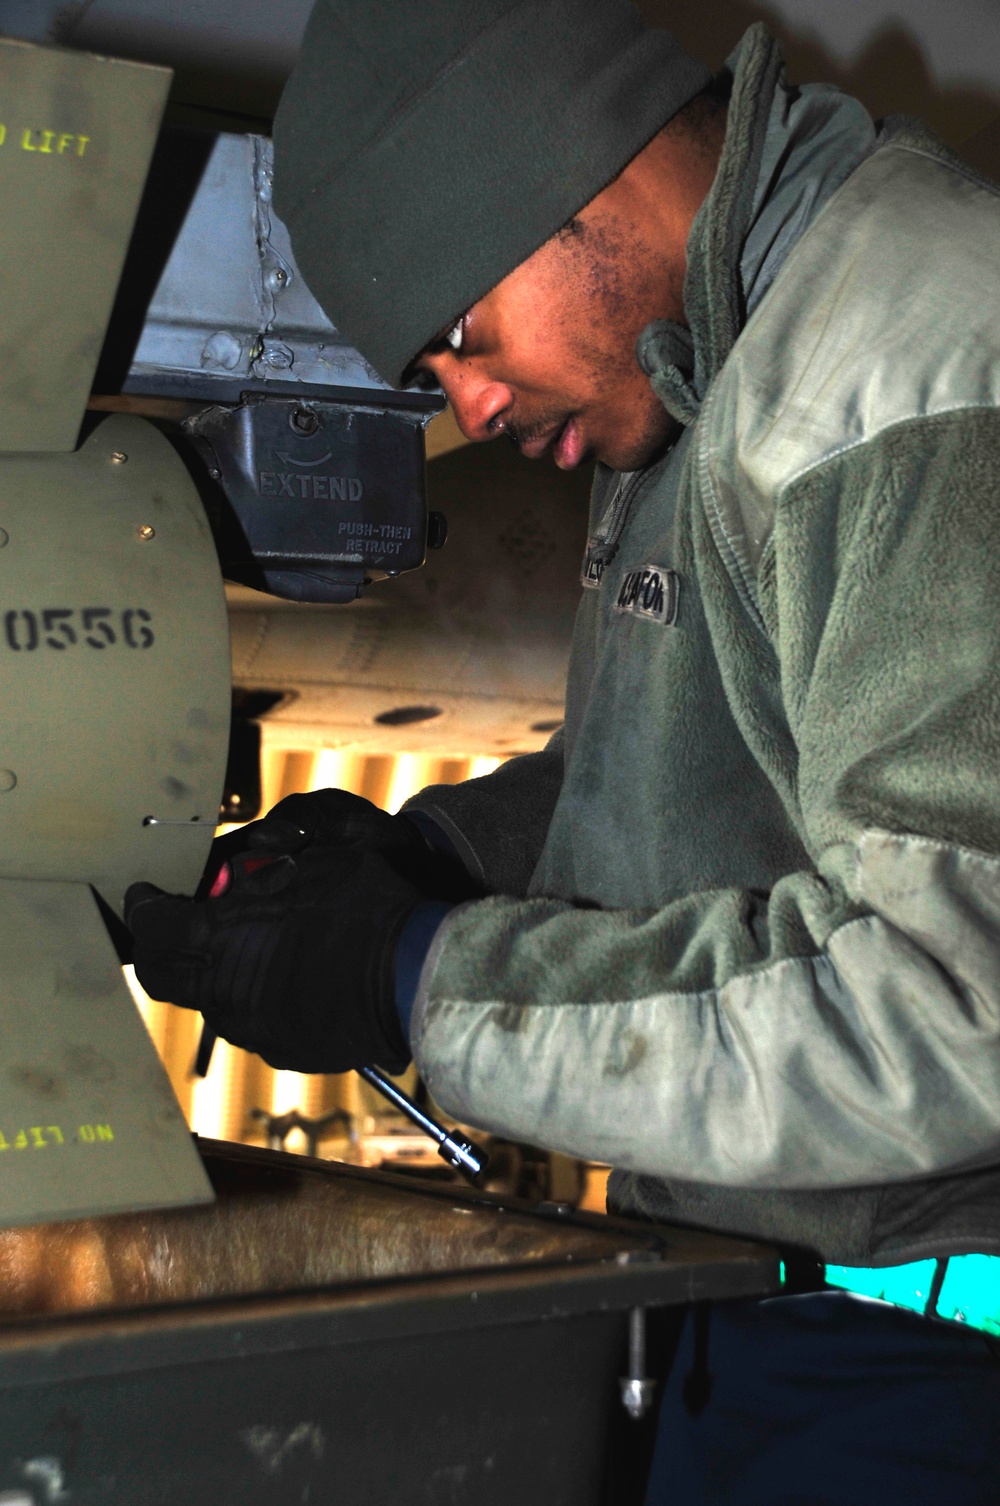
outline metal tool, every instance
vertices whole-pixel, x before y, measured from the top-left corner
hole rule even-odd
[[[487,1167],[490,1159],[484,1150],[466,1137],[453,1133],[421,1110],[413,1100],[375,1067],[365,1066],[358,1069],[359,1075],[433,1140],[437,1143],[439,1156],[469,1180],[474,1181]],[[208,864],[194,897],[201,900],[218,897],[228,891],[232,881],[231,860],[227,857]],[[203,1025],[192,1073],[200,1077],[207,1076],[217,1035],[207,1022]]]
[[[472,1183],[489,1165],[489,1157],[482,1148],[466,1137],[448,1130],[418,1107],[414,1101],[376,1068],[366,1065],[358,1069],[358,1074],[432,1139],[437,1143],[439,1156]],[[195,1076],[207,1076],[217,1035],[206,1022],[203,1026],[193,1070]]]
[[[359,1075],[403,1113],[438,1145],[438,1153],[446,1162],[469,1180],[474,1181],[489,1165],[489,1157],[483,1149],[467,1138],[450,1131],[422,1111],[412,1099],[374,1067],[366,1066],[358,1069]]]

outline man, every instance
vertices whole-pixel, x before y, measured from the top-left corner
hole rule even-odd
[[[563,737],[481,781],[422,792],[398,819],[331,792],[286,803],[247,836],[231,893],[200,906],[140,887],[130,897],[139,976],[151,991],[201,1009],[226,1037],[298,1070],[340,1070],[372,1058],[395,1068],[412,1052],[435,1098],[456,1116],[509,1136],[613,1163],[612,1209],[767,1238],[813,1263],[814,1294],[720,1308],[690,1324],[665,1395],[650,1501],[993,1501],[1000,1371],[988,1334],[1000,1331],[1000,383],[999,196],[913,121],[873,124],[859,104],[828,88],[789,89],[773,42],[756,27],[717,82],[620,0],[438,0],[418,6],[319,0],[276,127],[276,199],[313,292],[386,378],[436,378],[470,439],[502,434],[563,466],[599,460]]]

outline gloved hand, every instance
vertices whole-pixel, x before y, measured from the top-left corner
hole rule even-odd
[[[425,898],[456,902],[479,896],[481,891],[455,854],[435,848],[416,825],[403,815],[391,815],[364,798],[339,789],[325,789],[306,794],[293,794],[278,802],[265,817],[215,840],[206,870],[210,882],[223,860],[238,852],[296,853],[311,848],[338,848],[382,854],[396,871],[415,885]]]
[[[374,1062],[392,1072],[402,1071],[411,1057],[395,1008],[395,949],[408,916],[426,897],[380,853],[343,846],[305,846],[295,853],[269,849],[269,841],[229,858],[231,877],[226,893],[205,900],[173,896],[148,883],[133,884],[125,895],[125,919],[135,939],[134,965],[140,983],[152,997],[199,1010],[216,1033],[236,1045],[260,1055],[273,1067],[311,1073],[341,1072]]]

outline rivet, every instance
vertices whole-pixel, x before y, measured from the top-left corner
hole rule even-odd
[[[113,464],[119,465],[127,462],[128,457],[126,453],[119,451],[113,451],[110,455],[110,459]]]
[[[139,539],[145,541],[152,540],[155,536],[155,528],[151,525],[147,523],[138,526],[137,533]]]
[[[284,370],[292,368],[294,361],[294,352],[290,347],[280,342],[270,342],[266,344],[260,359],[264,365],[273,369]]]
[[[5,547],[9,541],[9,535],[7,531],[0,526],[0,548]]]
[[[0,769],[0,792],[8,792],[14,789],[17,783],[17,777],[14,771],[9,769]]]

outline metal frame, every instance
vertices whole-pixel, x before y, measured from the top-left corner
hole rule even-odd
[[[123,1311],[37,1317],[0,1327],[0,1491],[23,1491],[28,1502],[71,1499],[79,1506],[176,1506],[281,1506],[337,1499],[338,1506],[385,1506],[392,1500],[465,1506],[626,1506],[641,1499],[635,1463],[650,1425],[628,1421],[621,1407],[620,1379],[635,1359],[636,1311],[713,1298],[742,1298],[778,1290],[778,1254],[764,1247],[685,1230],[653,1227],[514,1200],[271,1152],[203,1145],[207,1156],[247,1170],[316,1171],[363,1194],[398,1191],[400,1211],[415,1198],[435,1200],[442,1219],[458,1221],[462,1210],[537,1220],[550,1255],[532,1263]],[[552,1232],[585,1233],[582,1257],[553,1254]]]

